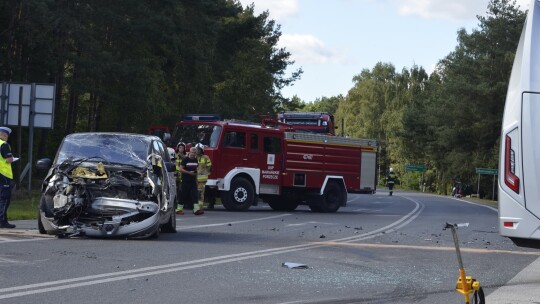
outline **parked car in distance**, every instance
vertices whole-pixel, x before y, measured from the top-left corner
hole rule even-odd
[[[74,133],[66,136],[61,143],[54,160],[47,158],[38,160],[37,169],[50,169],[43,182],[38,218],[39,232],[65,237],[74,236],[140,238],[157,237],[160,232],[176,232],[176,215],[175,211],[176,187],[174,174],[176,165],[172,163],[164,143],[157,136],[123,133]]]

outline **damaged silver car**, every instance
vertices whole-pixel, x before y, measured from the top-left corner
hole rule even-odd
[[[60,146],[54,161],[43,159],[38,161],[37,168],[50,169],[43,182],[38,221],[38,226],[41,233],[53,234],[62,237],[77,236],[138,238],[157,237],[160,232],[176,232],[176,220],[175,205],[176,187],[174,174],[176,167],[171,161],[164,144],[157,136],[120,133],[77,133],[66,136]]]

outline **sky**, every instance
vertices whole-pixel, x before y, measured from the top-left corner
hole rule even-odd
[[[291,86],[283,89],[282,93],[285,98],[291,98],[295,95],[306,102],[312,102],[319,98],[346,95],[353,86],[352,78],[365,69],[371,70],[379,62],[394,64],[398,73],[415,65],[423,67],[429,74],[433,71],[437,62],[452,52],[457,45],[457,31],[463,27],[468,33],[479,28],[477,15],[486,16],[489,0],[239,0],[244,7],[253,3],[255,7],[255,15],[268,10],[271,18],[281,26],[281,36],[278,45],[291,53],[291,59],[296,62],[287,69],[288,75],[299,68],[304,71],[300,79]],[[530,0],[515,0],[522,10],[528,9]]]

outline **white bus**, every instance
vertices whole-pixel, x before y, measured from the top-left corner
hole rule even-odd
[[[516,245],[534,248],[540,248],[540,0],[532,0],[524,27],[521,35],[512,69],[507,95],[502,126],[499,169],[499,231],[502,236],[509,237]]]

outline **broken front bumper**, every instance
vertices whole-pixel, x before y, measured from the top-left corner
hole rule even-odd
[[[149,201],[140,201],[125,199],[99,197],[92,201],[88,211],[94,217],[99,214],[104,214],[102,221],[93,221],[91,224],[75,220],[73,224],[61,226],[55,224],[53,218],[47,218],[44,212],[40,211],[43,226],[47,233],[57,235],[83,235],[97,237],[142,237],[154,234],[159,228],[160,211],[158,206],[155,202]],[[109,213],[114,215],[105,216]],[[134,220],[142,218],[142,220]]]

